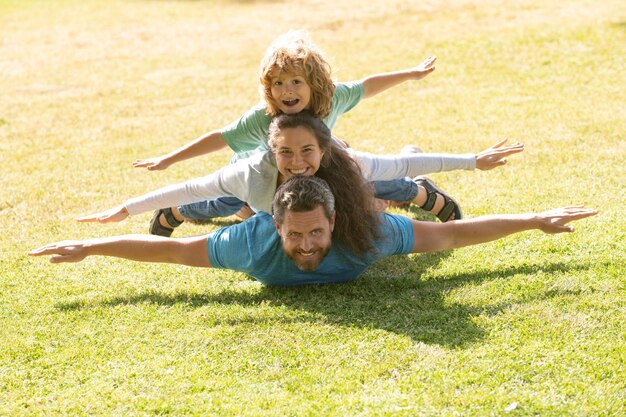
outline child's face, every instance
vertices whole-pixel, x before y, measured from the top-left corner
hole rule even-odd
[[[295,114],[309,107],[311,95],[311,90],[304,77],[297,74],[285,72],[275,72],[271,74],[271,93],[272,97],[280,111],[286,114]]]

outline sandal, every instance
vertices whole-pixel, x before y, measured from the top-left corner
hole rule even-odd
[[[425,177],[417,177],[412,180],[418,185],[423,186],[427,193],[427,201],[420,208],[431,212],[437,200],[437,195],[441,195],[444,200],[444,205],[438,213],[433,213],[442,222],[446,222],[452,220],[458,220],[462,218],[460,206],[455,200],[434,184],[433,181]],[[454,219],[451,218],[454,213]]]
[[[149,227],[149,233],[153,235],[157,235],[166,237],[170,237],[173,232],[173,229],[181,225],[183,222],[176,219],[173,214],[171,208],[167,208],[163,209],[159,209],[154,211]],[[160,217],[162,213],[166,221],[172,228],[164,227],[160,222]]]

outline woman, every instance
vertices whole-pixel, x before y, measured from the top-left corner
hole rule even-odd
[[[371,199],[372,191],[361,192],[370,187],[367,181],[393,179],[422,174],[423,164],[412,165],[410,156],[402,160],[410,162],[406,165],[380,164],[380,158],[368,158],[368,154],[349,151],[339,146],[324,123],[318,118],[306,111],[292,115],[281,115],[273,119],[270,129],[270,152],[261,153],[227,166],[210,175],[160,189],[136,198],[129,199],[124,204],[101,213],[82,217],[78,221],[103,223],[120,221],[129,216],[157,209],[156,217],[165,208],[228,196],[236,197],[247,202],[256,211],[271,213],[271,206],[276,188],[287,179],[295,175],[315,175],[327,180],[337,200],[337,223],[341,225],[335,232],[342,241],[346,230],[360,228],[362,223],[376,217]],[[415,203],[428,209],[436,215],[445,210],[452,213],[443,221],[461,218],[461,213],[457,203],[441,191],[429,179],[417,179],[418,193]],[[357,243],[346,242],[357,254],[370,249]],[[367,237],[364,242],[373,240]],[[177,214],[169,212],[170,217]],[[418,159],[424,161],[423,155]]]

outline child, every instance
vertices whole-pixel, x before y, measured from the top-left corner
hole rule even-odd
[[[430,57],[417,67],[406,70],[373,75],[362,80],[346,83],[333,83],[330,66],[322,54],[301,30],[280,36],[268,49],[261,63],[260,88],[262,102],[245,113],[241,118],[222,129],[210,132],[164,156],[134,162],[133,166],[156,170],[165,169],[174,163],[201,155],[229,146],[235,153],[235,158],[243,158],[267,149],[268,130],[272,117],[282,113],[293,114],[306,109],[323,119],[324,123],[332,129],[338,118],[358,104],[361,99],[371,97],[395,85],[410,80],[420,80],[434,70],[435,57]],[[224,198],[178,207],[181,217],[175,219],[167,209],[162,213],[157,213],[151,222],[150,233],[169,235],[182,219],[207,219],[235,214],[245,204],[236,198]],[[409,181],[380,182],[375,188],[386,195],[411,194],[403,189],[415,186]],[[455,160],[448,164],[448,169],[473,169],[476,161],[466,160],[461,164]],[[521,144],[506,146],[502,142],[496,146],[498,152],[503,151],[506,155],[521,151]],[[450,220],[451,216],[441,216],[442,221]],[[442,193],[444,199],[453,200]],[[499,162],[506,163],[502,157]],[[432,210],[429,204],[426,209]]]
[[[261,102],[249,110],[240,118],[222,129],[209,132],[184,146],[162,156],[133,162],[133,166],[145,168],[149,170],[162,170],[177,162],[203,155],[223,148],[227,145],[234,151],[237,158],[246,157],[260,150],[268,150],[267,143],[271,118],[281,113],[292,114],[307,108],[323,120],[326,125],[332,130],[339,116],[347,112],[359,103],[361,99],[371,97],[395,85],[408,80],[420,80],[435,70],[434,63],[437,57],[429,57],[417,67],[402,71],[373,75],[362,80],[346,83],[333,83],[330,66],[321,52],[311,42],[304,31],[291,31],[278,38],[270,45],[261,63],[260,85]]]

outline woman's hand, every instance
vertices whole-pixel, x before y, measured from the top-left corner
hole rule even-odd
[[[118,206],[103,212],[84,216],[77,218],[77,221],[82,222],[95,222],[102,223],[119,222],[127,218],[129,214],[125,206],[123,205]]]
[[[499,166],[505,165],[507,161],[506,157],[513,154],[521,152],[524,150],[524,145],[519,142],[507,145],[508,139],[504,139],[476,155],[476,168],[484,171],[493,169]]]

